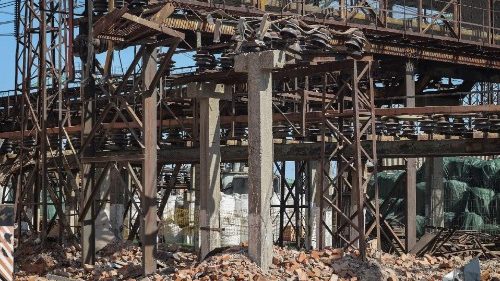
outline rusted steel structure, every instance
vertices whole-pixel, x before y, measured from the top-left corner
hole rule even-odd
[[[324,247],[328,235],[336,246],[357,248],[364,259],[367,239],[373,237],[398,252],[410,252],[413,242],[405,244],[379,211],[378,187],[373,198],[368,198],[366,191],[370,177],[378,172],[381,157],[431,157],[453,155],[500,155],[500,87],[500,4],[492,0],[390,0],[370,1],[356,0],[286,2],[278,1],[87,1],[82,8],[67,0],[16,1],[17,62],[15,92],[0,98],[2,106],[2,171],[3,201],[15,203],[15,221],[28,223],[43,243],[53,227],[59,224],[60,240],[78,236],[82,241],[83,263],[93,263],[95,256],[95,219],[113,190],[101,186],[112,176],[128,198],[126,209],[136,209],[137,215],[129,221],[129,240],[140,238],[143,247],[144,275],[156,271],[154,254],[158,229],[157,219],[161,217],[182,165],[200,163],[200,119],[204,118],[197,96],[188,95],[189,83],[224,85],[224,94],[209,97],[219,99],[220,151],[211,152],[223,162],[247,162],[250,157],[245,143],[253,129],[247,126],[254,113],[248,110],[250,82],[259,83],[251,71],[237,73],[238,54],[279,50],[279,62],[271,69],[263,68],[269,84],[259,85],[272,93],[272,115],[266,116],[273,127],[273,162],[282,179],[287,178],[285,161],[295,161],[295,182],[281,182],[280,204],[270,206],[279,209],[280,232],[275,243],[283,245],[285,229],[294,228],[293,243],[299,247]],[[409,186],[406,241],[415,241],[414,224],[414,189]],[[174,56],[194,52],[193,67],[177,67]],[[170,179],[164,187],[164,166],[172,164]],[[120,56],[122,51],[132,53],[130,61],[124,64]],[[202,231],[223,231],[211,226],[199,226]],[[48,206],[54,206],[56,212],[49,217]],[[411,159],[406,169],[416,169]],[[327,209],[334,211],[331,217],[326,216]]]

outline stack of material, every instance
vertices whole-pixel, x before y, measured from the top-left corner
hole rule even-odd
[[[465,230],[475,230],[491,234],[500,234],[500,227],[498,223],[500,219],[500,159],[484,160],[473,157],[445,157],[443,161],[443,168],[444,208],[445,216],[444,227]],[[406,186],[405,171],[381,171],[376,177],[379,188],[380,212],[391,225],[405,225],[405,206],[404,202]],[[426,217],[426,200],[430,195],[431,186],[429,185],[428,162],[424,162],[417,172],[417,191],[416,195],[417,215],[417,237],[424,235],[427,222]],[[371,177],[367,191],[368,196],[373,200],[375,192],[375,178]]]
[[[425,253],[429,253],[433,255],[446,257],[459,256],[463,258],[472,255],[487,259],[500,259],[500,253],[498,253],[498,245],[500,245],[500,236],[495,236],[475,231],[457,231],[449,230],[440,232],[440,236],[431,243],[431,248]]]

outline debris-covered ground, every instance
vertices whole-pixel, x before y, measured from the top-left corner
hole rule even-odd
[[[161,247],[158,251],[159,270],[157,274],[146,279],[141,277],[141,248],[128,242],[110,244],[98,254],[96,265],[82,267],[80,263],[81,253],[75,245],[50,244],[47,251],[40,252],[40,246],[26,244],[15,252],[16,280],[159,280],[250,280],[254,281],[275,280],[401,280],[441,280],[445,274],[466,264],[470,258],[462,259],[457,257],[448,259],[438,257],[426,256],[419,258],[409,255],[398,257],[370,249],[368,261],[362,263],[357,257],[357,252],[344,252],[340,249],[327,249],[320,251],[305,252],[287,249],[275,248],[270,270],[264,273],[248,258],[245,247],[234,247],[219,251],[201,262],[197,262],[196,255],[178,247]],[[481,280],[500,280],[500,260],[481,260]]]

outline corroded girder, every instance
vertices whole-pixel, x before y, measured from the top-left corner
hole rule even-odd
[[[337,30],[345,30],[349,28],[358,28],[363,30],[370,39],[371,47],[367,52],[376,55],[387,55],[450,63],[480,67],[500,69],[500,58],[496,55],[500,49],[498,44],[486,43],[481,40],[468,40],[447,36],[409,30],[402,30],[365,24],[307,17],[302,17],[303,21],[312,24],[323,24]],[[266,12],[251,7],[220,5],[195,1],[184,0],[175,2],[178,7],[208,12],[222,10],[232,15],[257,16],[263,16]],[[172,17],[164,19],[163,23],[170,28],[185,31],[199,31],[205,33],[213,33],[216,26],[198,17]],[[220,34],[230,36],[234,34],[235,26],[223,24],[220,29]],[[290,11],[274,16],[282,16],[293,15]]]
[[[476,139],[464,139],[456,140],[450,139],[448,140],[415,140],[377,141],[377,155],[381,158],[416,157],[465,156],[494,155],[500,154],[500,142],[496,139],[482,139],[479,141]],[[281,144],[274,144],[274,161],[295,161],[316,160],[320,157],[321,143],[314,143]],[[172,164],[176,163],[191,164],[199,163],[199,148],[171,147],[173,148],[161,149],[158,153],[158,161],[164,164]],[[135,152],[102,152],[94,157],[83,158],[82,162],[88,162],[127,161],[140,161],[141,159]],[[221,162],[243,162],[247,161],[248,155],[248,146],[241,145],[235,146],[221,146]],[[336,145],[334,143],[326,143],[326,153],[332,153]],[[371,149],[370,143],[365,141],[361,143],[366,150]],[[346,154],[350,153],[348,148]]]

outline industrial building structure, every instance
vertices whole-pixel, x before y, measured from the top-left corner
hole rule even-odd
[[[237,185],[224,184],[224,173],[241,173],[230,178],[244,178],[249,183],[237,193],[248,193],[247,214],[248,255],[264,270],[271,264],[272,243],[310,249],[332,246],[358,249],[364,259],[368,240],[375,239],[383,250],[401,253],[423,248],[429,236],[417,237],[417,169],[425,163],[425,226],[442,231],[445,224],[443,156],[500,156],[500,2],[493,0],[447,0],[215,1],[178,0],[174,1],[127,1],[17,0],[16,7],[15,35],[17,39],[15,90],[1,97],[1,167],[2,203],[13,203],[18,244],[27,239],[22,224],[44,244],[55,228],[59,239],[80,239],[84,264],[95,262],[99,215],[106,208],[113,234],[142,243],[144,275],[156,272],[155,251],[160,223],[172,204],[168,204],[171,193],[184,196],[192,239],[189,243],[199,248],[200,259],[221,245],[221,239],[229,229],[221,220],[221,195]],[[392,203],[379,200],[384,186],[379,186],[376,174],[389,170],[404,170],[404,219],[397,229],[380,210]],[[499,213],[500,200],[491,202],[490,214]],[[385,159],[399,159],[392,165]],[[277,218],[273,225],[271,213]]]

